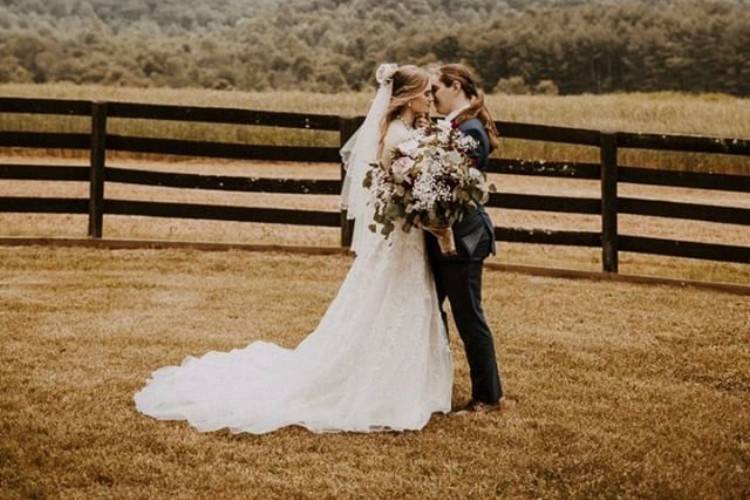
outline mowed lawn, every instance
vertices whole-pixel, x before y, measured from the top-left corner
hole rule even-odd
[[[155,369],[210,350],[230,350],[264,338],[292,348],[316,326],[352,262],[348,256],[305,256],[285,253],[203,252],[184,250],[103,250],[72,248],[0,248],[0,498],[130,498],[323,497],[554,497],[747,498],[750,494],[750,302],[749,297],[683,288],[543,278],[492,271],[485,273],[485,307],[498,348],[507,393],[516,403],[504,413],[472,417],[436,415],[421,432],[317,435],[300,428],[288,428],[262,436],[221,432],[201,434],[183,422],[159,422],[135,412],[132,396]],[[453,334],[455,373],[454,406],[463,403],[469,396],[467,368],[460,343]]]

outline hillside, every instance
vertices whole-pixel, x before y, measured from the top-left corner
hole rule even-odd
[[[371,73],[378,62],[389,60],[422,64],[438,61],[466,61],[479,70],[488,89],[516,93],[538,92],[571,94],[631,91],[675,90],[750,95],[750,7],[743,2],[723,0],[625,1],[568,1],[416,0],[407,4],[393,0],[289,0],[203,0],[9,0],[0,5],[0,82],[70,82],[133,86],[235,88],[244,90],[295,89],[329,92],[360,89],[372,81]]]

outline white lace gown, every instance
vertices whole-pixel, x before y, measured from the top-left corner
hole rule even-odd
[[[161,420],[185,420],[202,432],[227,428],[230,432],[266,433],[285,426],[300,425],[314,432],[417,430],[425,427],[433,412],[450,412],[453,374],[451,355],[446,333],[440,317],[433,279],[426,257],[422,231],[407,233],[396,229],[387,240],[380,238],[369,250],[356,257],[336,296],[317,326],[295,349],[289,349],[264,341],[256,341],[243,348],[225,352],[209,352],[199,358],[189,356],[178,366],[167,366],[153,372],[145,387],[134,395],[137,410]],[[385,158],[408,132],[404,125],[394,121],[389,128],[385,143]]]

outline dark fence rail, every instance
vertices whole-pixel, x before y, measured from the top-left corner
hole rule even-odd
[[[105,167],[104,172],[105,181],[111,182],[165,187],[252,192],[335,195],[339,194],[341,190],[341,180],[307,179],[284,179],[192,174],[161,172],[109,167]],[[86,167],[79,167],[87,172]]]
[[[300,162],[329,163],[336,163],[340,161],[338,149],[329,147],[270,146],[266,145],[251,145],[231,143],[193,141],[185,140],[121,136],[117,135],[107,135],[107,149],[120,151],[162,154],[184,156],[196,156],[231,159],[245,159]]]
[[[77,100],[47,99],[39,98],[29,99],[31,98],[0,97],[0,112],[7,113],[50,114],[55,115],[68,115],[91,116],[93,101]]]
[[[490,158],[487,172],[492,173],[536,176],[569,178],[599,180],[600,176],[601,164],[562,162],[554,162],[538,161],[520,160],[497,158]]]
[[[40,165],[0,164],[0,179],[89,182],[89,199],[0,197],[0,212],[89,214],[89,236],[101,238],[104,214],[257,222],[340,227],[342,246],[350,244],[351,226],[343,210],[339,212],[121,200],[104,198],[104,185],[108,182],[191,189],[299,194],[338,195],[345,173],[338,179],[284,179],[161,172],[106,166],[106,150],[187,156],[317,163],[340,163],[338,148],[259,145],[123,136],[106,133],[108,118],[182,121],[279,127],[339,132],[340,144],[345,144],[363,118],[222,108],[73,100],[0,98],[0,112],[84,116],[91,117],[91,134],[19,132],[0,132],[0,147],[90,150],[90,167]],[[495,236],[500,241],[602,248],[603,270],[617,273],[619,251],[623,251],[731,262],[750,263],[750,247],[673,240],[618,234],[618,214],[651,216],[750,226],[750,209],[624,197],[618,196],[618,183],[629,183],[750,193],[750,176],[672,171],[617,165],[618,149],[633,148],[750,156],[750,140],[670,135],[638,134],[498,121],[497,125],[503,137],[597,147],[600,152],[600,163],[532,161],[493,157],[488,167],[489,173],[594,180],[601,185],[601,198],[533,195],[504,192],[491,194],[487,207],[510,209],[596,215],[602,219],[602,232],[495,227]]]
[[[0,197],[0,212],[29,213],[57,213],[84,214],[88,213],[89,199],[54,198],[22,197]]]
[[[636,236],[622,235],[619,240],[621,251],[683,257],[729,262],[750,263],[750,248],[746,247],[704,243]]]
[[[30,132],[0,132],[0,147],[30,148],[41,149],[89,149],[91,145],[91,136],[86,134],[68,133]]]
[[[750,192],[750,176],[673,171],[657,170],[645,168],[621,166],[618,170],[618,182],[641,184],[702,189],[744,192]]]
[[[29,165],[17,164],[0,164],[0,179],[17,180],[33,180],[56,181],[88,181],[90,167],[74,166]]]
[[[334,212],[282,209],[209,205],[204,204],[151,202],[107,199],[104,203],[104,211],[109,214],[151,216],[158,217],[217,220],[290,224],[335,227],[340,227],[340,215]]]
[[[571,246],[594,247],[602,247],[601,233],[595,232],[553,230],[539,229],[513,228],[495,227],[495,233],[496,239],[502,241],[541,244]]]
[[[713,153],[733,155],[750,155],[750,140],[713,138],[678,135],[650,134],[640,134],[616,132],[618,147],[627,148],[705,153]]]
[[[339,117],[335,115],[305,114],[297,113],[260,111],[232,108],[222,108],[187,106],[179,106],[113,102],[108,104],[109,108],[108,113],[109,117],[161,120],[250,125],[335,131],[339,131]]]
[[[599,146],[599,139],[600,135],[599,131],[584,129],[565,127],[519,123],[514,122],[496,121],[496,125],[502,136],[508,138],[535,140],[542,140],[546,142],[552,142],[581,145],[595,146]]]
[[[524,210],[587,214],[599,214],[601,211],[601,200],[593,198],[584,198],[542,195],[519,194],[503,192],[491,193],[489,201],[485,206],[490,207]]]
[[[682,219],[703,221],[732,224],[750,225],[750,209],[666,201],[619,197],[618,202],[618,209],[619,213]]]

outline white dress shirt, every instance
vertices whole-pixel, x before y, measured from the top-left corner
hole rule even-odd
[[[449,114],[445,117],[445,120],[450,121],[448,122],[452,121],[464,111],[469,108],[472,104],[468,104],[464,106],[455,110]]]

